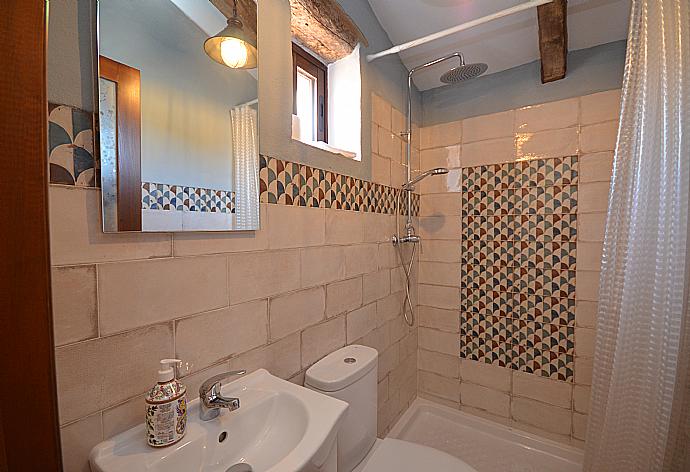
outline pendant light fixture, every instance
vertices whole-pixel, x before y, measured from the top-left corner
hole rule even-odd
[[[204,42],[204,48],[207,55],[217,62],[233,69],[252,69],[257,67],[257,46],[256,35],[244,27],[243,23],[237,12],[237,0],[233,0],[233,17],[228,19],[226,28]]]

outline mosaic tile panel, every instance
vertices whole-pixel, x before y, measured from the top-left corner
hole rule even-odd
[[[94,157],[93,134],[93,114],[70,106],[51,104],[49,106],[48,126],[50,183],[93,187],[97,185],[98,179],[98,163]]]
[[[577,229],[578,156],[554,158],[463,168],[462,208],[461,317],[460,356],[560,380],[572,381],[574,357],[575,282]]]
[[[260,202],[269,203],[324,208],[330,208],[388,214],[394,214],[397,205],[401,214],[405,213],[409,193],[394,188],[302,164],[293,163],[272,157],[261,155],[260,160]],[[412,193],[412,211],[415,216],[419,214],[420,196]]]
[[[192,211],[218,213],[235,213],[235,193],[228,190],[218,190],[195,187],[147,182],[143,182],[142,187],[142,209],[173,211]]]

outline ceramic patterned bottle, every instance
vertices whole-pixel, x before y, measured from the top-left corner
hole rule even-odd
[[[181,361],[177,359],[164,359],[160,361],[161,368],[158,372],[158,382],[148,393],[146,397],[146,423],[147,443],[154,447],[164,447],[175,443],[184,437],[186,431],[187,413],[186,387],[176,379],[174,367],[180,365]]]

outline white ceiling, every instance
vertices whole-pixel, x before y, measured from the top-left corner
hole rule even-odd
[[[512,68],[539,59],[537,14],[535,8],[488,23],[400,53],[400,57],[408,69],[458,50],[463,53],[467,63],[484,62],[489,65],[488,74]],[[369,0],[378,19],[394,44],[400,44],[522,3],[526,0]],[[568,5],[568,22],[569,50],[573,51],[627,38],[630,0],[569,0]],[[443,85],[439,79],[442,72],[450,68],[450,64],[442,65],[415,74],[414,81],[419,90],[426,90]]]

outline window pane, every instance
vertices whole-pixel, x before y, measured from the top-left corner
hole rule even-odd
[[[297,79],[296,104],[297,114],[300,124],[300,141],[316,141],[316,79],[312,76],[300,68],[297,68]]]

